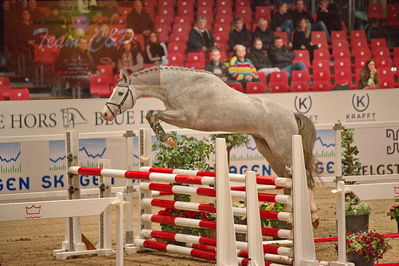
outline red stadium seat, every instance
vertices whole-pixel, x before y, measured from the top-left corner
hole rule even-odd
[[[10,81],[8,77],[0,77],[0,95],[2,95],[4,99],[9,99],[10,95],[11,85]]]
[[[371,50],[378,48],[387,48],[387,43],[385,38],[378,38],[374,39],[371,39],[370,46]]]
[[[244,19],[244,23],[248,25],[252,23],[252,12],[251,7],[247,6],[243,6],[245,7],[237,7],[235,14],[236,17],[240,17],[240,18]]]
[[[242,7],[250,7],[250,1],[246,0],[237,0],[235,1],[236,9]]]
[[[256,9],[255,17],[255,21],[258,22],[260,18],[263,18],[271,22],[271,7],[269,6],[257,6]]]
[[[350,58],[343,58],[335,60],[334,65],[334,69],[335,71],[340,69],[344,69],[349,70],[349,74],[351,71],[351,63]]]
[[[192,16],[175,16],[174,21],[175,26],[177,24],[186,24],[191,25],[194,21],[194,17]]]
[[[372,53],[375,58],[379,57],[383,57],[388,58],[390,57],[390,53],[388,48],[386,47],[378,47],[374,49],[373,48]]]
[[[371,53],[369,49],[367,47],[365,48],[361,48],[353,49],[352,52],[352,56],[355,58],[359,58],[359,57],[363,58],[367,58],[367,59],[371,57]]]
[[[394,77],[394,75],[391,69],[381,69],[380,71],[379,69],[380,87],[381,88],[395,88]]]
[[[219,34],[226,35],[228,38],[231,29],[229,28],[232,27],[228,24],[216,24],[215,22],[213,29],[213,33],[214,35]]]
[[[215,24],[224,25],[226,25],[231,24],[232,20],[232,16],[230,15],[220,15],[218,12],[215,19]]]
[[[346,68],[338,68],[340,69],[335,68],[334,77],[334,81],[335,85],[347,85],[351,88],[355,88],[354,87],[352,84],[352,77],[350,69]]]
[[[346,33],[345,31],[332,31],[331,34],[331,39],[333,44],[335,42],[333,41],[341,40],[345,40],[345,41],[347,40]]]
[[[188,67],[198,69],[204,69],[205,65],[205,54],[202,52],[192,52],[187,54],[186,63],[186,67]]]
[[[168,61],[169,59],[168,65],[171,66],[184,66],[184,54],[180,53],[170,53],[168,56]]]
[[[375,60],[376,66],[378,69],[383,68],[391,68],[392,66],[392,62],[390,58],[388,57],[376,57]]]
[[[277,71],[279,72],[273,72],[269,75],[270,79],[269,86],[270,91],[274,93],[277,92],[285,92],[289,91],[288,78],[286,72],[282,71]]]
[[[170,6],[165,6],[163,7],[159,7],[158,14],[159,16],[164,17],[168,17],[166,16],[173,18],[174,16],[174,8]],[[172,20],[173,22],[173,19]]]
[[[50,48],[46,45],[41,45],[35,44],[34,49],[34,60],[37,64],[38,63],[45,65],[53,65],[55,62],[57,57],[56,50],[55,50],[52,48]]]
[[[399,4],[387,4],[387,25],[392,27],[399,28]]]
[[[186,50],[188,44],[180,42],[174,43],[175,42],[170,42],[168,45],[168,52],[173,54],[174,53],[180,53],[184,54]]]
[[[112,65],[97,65],[97,69],[101,75],[103,75],[106,80],[104,81],[108,83],[106,84],[111,84],[113,75]]]
[[[333,50],[339,48],[337,49],[344,48],[349,49],[349,45],[347,41],[345,40],[335,40],[337,41],[333,41],[332,44],[332,48]]]
[[[223,7],[227,7],[231,8],[232,6],[232,1],[230,0],[217,0],[216,3],[217,8]]]
[[[191,25],[189,24],[174,24],[172,34],[175,33],[177,34],[180,33],[184,34],[189,35],[189,33],[191,30]]]
[[[383,12],[381,4],[369,4],[368,11],[368,18],[371,19],[381,20],[385,17],[383,17]]]
[[[319,59],[317,60],[322,60],[329,61],[330,59],[330,54],[328,49],[316,49],[314,52],[314,60]]]
[[[313,31],[311,37],[312,42],[316,45],[316,44],[320,44],[320,48],[323,48],[328,49],[328,46],[327,37],[325,33],[326,32],[320,31]]]
[[[118,12],[121,16],[125,16],[125,17],[129,15],[132,11],[132,7],[118,7]]]
[[[171,30],[171,26],[168,24],[163,24],[162,26],[162,24],[158,27],[157,27],[155,31],[159,34],[170,34]]]
[[[229,37],[229,35],[223,32],[219,33],[214,33],[214,38],[216,42],[217,43],[219,44],[217,45],[223,45],[227,44]]]
[[[108,97],[111,95],[109,77],[105,75],[94,75],[90,77],[90,95],[94,95],[100,97]]]
[[[300,70],[302,71],[294,71],[292,72],[291,85],[291,91],[294,92],[302,92],[309,91],[310,87],[309,73],[305,70]]]
[[[265,74],[261,72],[257,72],[257,73],[263,84],[266,89],[267,83],[267,78]]]
[[[261,82],[248,82],[246,88],[246,93],[250,94],[255,93],[265,93],[266,91],[266,89],[263,83]]]
[[[350,34],[351,42],[355,41],[356,40],[367,40],[365,31],[363,30],[351,30]]]
[[[331,78],[329,69],[321,69],[319,70],[314,72],[313,75],[313,90],[316,91],[328,91],[332,89],[331,81],[330,80]]]
[[[180,33],[172,33],[170,36],[169,41],[172,42],[181,42],[186,43],[188,40],[188,35],[187,33],[183,33],[179,32]]]
[[[215,1],[213,0],[198,0],[197,4],[198,8],[203,7],[209,7],[213,8],[215,3]]]
[[[204,7],[199,7],[197,11],[197,16],[202,16],[207,17],[208,21],[210,16],[211,20],[209,21],[213,21],[213,8],[210,6],[202,6]]]
[[[294,64],[296,62],[303,62],[305,65],[307,69],[309,69],[311,68],[310,57],[308,50],[295,50],[295,54],[296,54],[294,61],[293,59]]]
[[[327,70],[330,71],[330,65],[329,61],[322,59],[314,59],[313,64],[313,73],[318,72],[323,70]]]
[[[29,90],[26,88],[24,89],[11,89],[9,93],[9,96],[10,100],[29,100],[31,99]]]
[[[174,8],[176,5],[176,0],[160,0],[158,3],[158,8],[161,9],[166,7],[170,8]]]
[[[194,16],[194,7],[192,6],[179,6],[178,11],[178,15],[181,16]]]
[[[160,27],[162,25],[166,24],[171,25],[174,19],[174,17],[172,16],[165,15],[162,15],[155,17],[154,22],[155,27]]]
[[[221,7],[217,7],[217,14],[220,15],[226,15],[233,16],[233,12],[231,8],[232,7],[224,6],[219,6]]]
[[[191,7],[193,8],[195,4],[195,0],[178,0],[177,2],[177,6],[178,10],[180,8],[187,7]]]
[[[227,83],[227,85],[236,90],[240,92],[243,92],[244,94],[244,90],[241,83],[239,82],[230,82],[232,83]]]
[[[393,60],[396,67],[399,67],[399,47],[394,47],[393,52]]]
[[[350,54],[349,48],[341,47],[343,48],[337,48],[333,49],[333,55],[335,59],[337,59],[342,58],[340,59],[350,58],[351,55]]]

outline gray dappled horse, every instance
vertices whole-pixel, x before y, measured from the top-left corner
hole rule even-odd
[[[231,88],[213,74],[208,72],[178,67],[165,67],[148,68],[129,75],[121,72],[119,81],[115,88],[102,113],[104,119],[110,121],[116,116],[134,107],[137,100],[142,97],[154,97],[162,101],[167,109],[163,110],[152,110],[147,113],[147,119],[160,141],[167,141],[172,144],[160,126],[159,120],[181,128],[188,128],[201,131],[222,131],[249,134],[253,136],[258,150],[270,164],[275,173],[279,176],[288,176],[286,166],[291,168],[292,162],[292,135],[298,134],[302,135],[305,163],[308,174],[308,188],[314,188],[314,158],[312,153],[316,135],[313,123],[305,116],[293,112],[267,99],[241,93]],[[317,209],[311,189],[310,192],[310,204],[313,222],[316,227],[318,223]]]

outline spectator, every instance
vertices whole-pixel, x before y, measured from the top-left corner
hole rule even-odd
[[[105,24],[103,24],[91,40],[90,43],[90,47],[89,52],[91,53],[96,65],[111,65],[114,73],[117,73],[116,65],[118,58],[118,54],[117,50],[116,45],[113,40],[109,36],[109,27]]]
[[[196,22],[196,24],[189,34],[188,47],[188,52],[205,52],[209,50],[210,48],[214,46],[214,39],[212,34],[210,30],[207,29],[207,21],[206,17],[197,17]]]
[[[291,42],[291,34],[294,30],[294,28],[292,19],[292,15],[288,8],[287,4],[285,2],[279,1],[276,5],[275,11],[272,17],[272,26],[273,30],[280,32],[286,32],[289,42]]]
[[[296,31],[294,32],[293,43],[293,49],[296,50],[308,50],[310,56],[310,60],[312,63],[313,59],[313,56],[314,50],[318,48],[318,46],[313,44],[311,41],[311,27],[310,22],[305,18],[303,18],[299,20]]]
[[[128,72],[132,73],[141,70],[143,67],[143,57],[141,53],[135,53],[133,49],[132,48],[132,43],[127,40],[123,42],[121,55],[118,61],[118,66],[119,70],[127,71]]]
[[[236,48],[234,47],[238,44],[245,46],[246,48],[250,48],[251,44],[251,33],[246,27],[242,18],[238,17],[234,19],[233,24],[232,30],[229,35],[229,46],[230,50],[232,50]]]
[[[133,8],[132,12],[128,15],[127,20],[128,27],[133,29],[135,33],[142,34],[146,37],[148,37],[151,32],[154,31],[154,25],[152,20],[150,16],[147,12],[143,10],[143,4],[141,0],[134,0],[133,4]]]
[[[342,26],[340,20],[339,13],[338,15],[338,10],[335,4],[329,2],[329,0],[320,0],[319,3],[319,7],[317,15],[317,21],[320,21],[324,23],[329,33],[331,34],[331,31],[340,30],[342,30]]]
[[[380,87],[379,75],[378,71],[375,66],[375,62],[374,59],[369,59],[366,63],[364,67],[361,71],[360,74],[360,78],[359,89],[375,89]]]
[[[281,71],[285,71],[286,72],[289,80],[291,76],[291,72],[295,70],[306,70],[306,67],[303,62],[299,62],[293,63],[292,62],[295,57],[295,52],[292,50],[283,45],[283,39],[280,37],[276,37],[274,41],[274,45],[270,50],[269,55],[275,67],[279,67]]]
[[[253,34],[253,40],[257,39],[255,38],[260,38],[263,44],[262,50],[267,50],[271,48],[275,36],[273,31],[268,28],[269,24],[267,20],[263,18],[260,18],[258,22],[258,25],[255,30]]]
[[[18,34],[14,35],[15,40],[14,41],[19,51],[20,52],[24,55],[27,60],[31,59],[32,61],[35,42],[35,38],[33,34],[35,28],[32,22],[29,10],[25,8],[22,12],[21,16],[22,19],[17,28],[18,28]]]
[[[67,33],[66,28],[67,30],[66,23],[66,18],[62,15],[58,6],[57,5],[53,5],[50,9],[50,15],[45,18],[45,23],[48,28],[49,32],[49,34],[53,34],[54,35],[58,38],[62,36]]]
[[[39,27],[39,28],[43,26],[43,23],[45,16],[37,7],[37,1],[35,0],[29,0],[28,3],[28,9],[31,15],[31,19],[34,26],[35,24],[35,27]]]
[[[146,56],[148,59],[149,63],[152,63],[156,65],[164,65],[168,63],[168,59],[167,58],[168,54],[167,49],[164,43],[160,41],[158,35],[154,32],[152,32],[149,36],[146,47]]]
[[[229,74],[228,70],[226,66],[223,62],[220,61],[221,56],[220,49],[218,48],[212,48],[211,51],[211,61],[208,62],[205,66],[205,70],[211,72],[222,80],[222,81],[227,82],[229,79]]]
[[[280,69],[276,67],[273,67],[273,65],[269,57],[266,52],[266,51],[262,50],[263,44],[261,39],[259,38],[255,38],[253,42],[253,46],[249,54],[248,55],[248,59],[250,59],[253,63],[258,72],[263,72],[266,76],[273,72],[280,71]]]
[[[259,77],[253,64],[250,60],[246,58],[246,47],[238,43],[234,48],[235,54],[230,60],[230,64],[228,70],[233,79],[241,83],[245,89],[247,82],[255,82],[260,81]]]
[[[323,21],[321,21],[315,22],[310,13],[305,10],[305,7],[304,0],[297,0],[296,3],[295,9],[292,13],[293,18],[294,22],[294,27],[297,28],[298,24],[301,19],[306,18],[311,24],[311,30],[314,31],[322,31],[326,33],[329,43],[330,41],[330,36],[328,32],[327,28]]]

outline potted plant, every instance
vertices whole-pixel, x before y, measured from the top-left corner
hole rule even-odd
[[[352,262],[357,266],[370,266],[374,265],[375,260],[381,259],[387,251],[390,246],[385,240],[383,235],[373,231],[366,232],[348,233],[346,239],[347,261]]]
[[[396,199],[394,203],[389,207],[387,211],[387,215],[391,217],[391,219],[392,219],[396,220],[397,226],[397,230],[399,234],[399,199]]]
[[[158,141],[152,145],[153,150],[157,151],[153,165],[157,167],[177,168],[186,169],[196,169],[206,171],[211,170],[211,166],[208,163],[210,156],[214,150],[213,144],[204,138],[200,140],[193,137],[181,136],[177,137],[176,133],[172,133],[171,136],[175,138],[177,143],[177,148],[172,148],[162,142]],[[158,215],[163,215],[177,217],[182,217],[205,220],[214,220],[214,218],[211,214],[203,212],[187,211],[167,208],[159,211]],[[210,234],[207,230],[166,224],[161,224],[161,230],[169,232],[197,235],[202,235],[206,236]],[[190,195],[182,194],[174,194],[174,200],[189,202],[191,199]],[[174,243],[178,245],[182,243]]]
[[[359,232],[368,230],[369,220],[369,215],[371,211],[370,205],[366,202],[360,200],[355,194],[351,193],[346,193],[345,198],[346,228],[346,232]],[[358,157],[359,151],[357,147],[353,145],[354,140],[353,139],[355,133],[355,129],[344,129],[341,134],[342,142],[341,140],[342,152],[342,176],[351,176],[360,175],[361,165],[360,161]],[[346,184],[353,184],[353,182],[346,182]]]
[[[232,149],[238,147],[239,147],[250,142],[248,135],[242,134],[214,134],[216,135],[212,135],[212,140],[215,141],[217,137],[218,138],[225,138],[226,142],[226,146],[228,159],[229,166],[230,164],[230,154]]]

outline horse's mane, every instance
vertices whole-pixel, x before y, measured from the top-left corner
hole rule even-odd
[[[197,73],[205,73],[213,75],[214,74],[210,72],[205,70],[200,70],[189,68],[174,66],[154,66],[152,67],[146,68],[139,71],[135,72],[130,75],[132,77],[137,77],[147,73],[155,71],[168,70],[184,71],[188,72]]]

